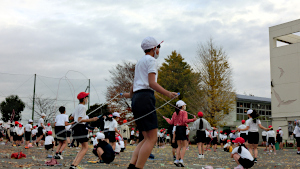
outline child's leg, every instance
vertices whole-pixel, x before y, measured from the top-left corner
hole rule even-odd
[[[137,157],[136,164],[135,166],[138,168],[143,168],[154,146],[157,140],[157,132],[158,128],[147,131],[143,131],[142,133],[144,137],[144,139],[139,145],[141,144],[140,148],[137,154],[136,153]],[[135,150],[134,154],[136,152]],[[135,163],[130,163],[133,164]]]
[[[182,140],[177,140],[178,147],[176,151],[176,152],[177,153],[176,160],[179,160],[181,157],[181,150],[183,146],[182,144]],[[180,157],[179,155],[180,153]]]
[[[62,153],[62,152],[65,148],[67,145],[67,141],[65,140],[66,141],[62,141],[62,145],[60,149],[59,150],[60,153]]]
[[[258,144],[253,144],[254,152],[254,158],[257,158],[258,154],[258,148],[257,150]]]
[[[248,144],[249,146],[249,151],[252,156],[253,156],[253,144]]]
[[[172,153],[174,157],[175,155],[176,149],[174,148],[172,148]],[[299,148],[300,148],[300,147],[299,146]]]
[[[271,149],[271,144],[269,144],[269,151],[271,151],[272,147]]]
[[[102,160],[101,156],[104,152],[102,148],[98,147],[97,149],[97,153],[100,160]]]
[[[186,146],[187,140],[183,140],[181,144],[182,144],[182,148],[180,152],[181,159],[183,160],[184,158],[184,156],[186,152]]]
[[[200,141],[198,144],[197,142],[198,150],[199,154],[202,154],[202,150],[201,143]]]
[[[56,152],[57,154],[59,152],[61,148],[63,143],[61,142],[63,141],[59,141],[59,143],[57,147]]]
[[[86,153],[88,149],[88,142],[85,142],[81,143],[82,146],[80,151],[78,153],[72,164],[75,166],[77,166],[81,161]]]
[[[238,160],[239,160],[240,156],[240,154],[239,156],[236,152],[233,156],[234,159],[238,165],[240,164]]]

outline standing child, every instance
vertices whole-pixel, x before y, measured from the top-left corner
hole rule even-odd
[[[26,143],[25,141],[25,147],[28,147],[31,137],[32,127],[33,120],[31,119],[29,119],[28,122],[29,123],[25,125],[25,139]]]
[[[211,151],[209,147],[211,142],[211,138],[212,140],[210,132],[209,133],[208,129],[205,130],[206,136],[206,146],[205,151]]]
[[[131,129],[130,140],[130,145],[133,145],[134,144],[135,134],[134,128]]]
[[[300,155],[300,134],[299,121],[296,121],[296,123],[293,133],[296,139],[297,145],[297,155]]]
[[[38,146],[40,139],[41,141],[44,135],[43,129],[45,129],[44,122],[44,118],[47,116],[45,115],[47,114],[43,113],[42,112],[41,117],[38,122],[38,130],[36,144]]]
[[[23,137],[25,130],[23,126],[21,125],[23,124],[19,124],[19,126],[17,130],[17,145],[20,146],[22,142]]]
[[[138,130],[143,134],[144,138],[137,146],[133,154],[130,162],[129,169],[134,168],[143,168],[157,140],[157,132],[158,124],[157,117],[155,109],[155,103],[154,90],[170,98],[173,98],[177,96],[177,93],[167,91],[157,83],[158,72],[157,67],[156,60],[159,55],[160,44],[152,37],[147,37],[142,41],[141,46],[145,54],[137,63],[135,69],[135,73],[133,86],[131,88],[130,93],[125,93],[124,97],[128,98],[132,98],[132,110],[135,119],[140,119],[136,121]],[[143,116],[151,112],[153,112],[145,117]]]
[[[94,117],[89,119],[86,119],[86,109],[85,105],[88,103],[88,99],[89,93],[82,92],[77,95],[77,99],[79,100],[79,103],[75,109],[72,115],[73,118],[75,123],[76,123],[73,128],[74,133],[73,135],[77,142],[81,143],[81,145],[82,145],[80,150],[77,154],[75,158],[70,167],[70,169],[73,169],[77,167],[77,166],[81,161],[86,153],[88,149],[88,131],[86,128],[85,123],[88,122],[97,121],[98,119],[98,117]]]
[[[37,128],[38,127],[34,126],[32,131],[31,132],[32,136],[31,134],[32,137],[33,145],[35,145],[36,141]]]
[[[214,127],[213,126],[212,137],[212,143],[214,151],[215,153],[216,151],[218,140],[218,134],[216,130],[218,129]]]
[[[245,141],[245,145],[247,148],[247,145],[248,137],[247,139],[248,131],[239,131],[240,133],[240,137],[242,137]],[[245,121],[246,120],[242,120],[241,122],[242,124],[237,128],[245,129],[246,128]]]
[[[111,115],[113,115],[113,119],[110,123],[109,128],[108,139],[109,137],[109,142],[111,145],[113,149],[115,149],[116,143],[116,133],[120,135],[122,137],[120,133],[117,128],[118,127],[118,123],[117,120],[119,120],[120,116],[118,112],[115,112]]]
[[[17,121],[15,121],[15,124],[12,133],[13,131],[12,137],[13,135],[13,142],[14,142],[13,146],[16,145],[17,145],[18,134],[17,133],[19,126],[19,122]]]
[[[124,144],[126,145],[124,145],[126,149],[127,143],[127,142],[130,138],[130,131],[128,125],[126,125],[127,121],[126,119],[124,120],[123,121],[123,126],[122,124],[120,131],[121,129],[121,135],[122,133]]]
[[[223,133],[222,129],[219,133],[219,138],[221,147],[223,147],[224,143],[223,145],[224,142],[223,141]]]
[[[281,128],[281,127],[278,128],[280,136],[278,141],[277,139],[277,142],[279,142],[279,146],[282,151],[283,149],[283,141],[282,143],[283,138],[282,140],[284,134]]]
[[[274,131],[273,130],[272,126],[270,124],[269,127],[270,129],[267,133],[267,137],[269,148],[269,155],[271,155],[272,150],[271,150],[272,148],[270,147],[273,147],[274,155],[276,155],[275,142],[275,137],[276,135]]]
[[[238,165],[238,166],[233,169],[238,169],[251,168],[254,164],[254,160],[250,152],[246,149],[245,144],[244,146],[245,140],[241,137],[237,137],[233,142],[237,144],[239,146],[233,149],[231,154],[231,158],[235,158],[234,159]]]
[[[52,149],[53,152],[54,144],[54,139],[52,135],[52,131],[48,131],[47,134],[47,136],[45,138],[45,148],[47,151],[47,153],[49,149]]]
[[[56,138],[59,143],[57,147],[56,154],[54,158],[57,159],[63,159],[62,155],[62,151],[63,151],[67,144],[66,139],[67,134],[66,131],[66,126],[74,124],[74,122],[70,123],[69,124],[69,119],[68,115],[64,114],[66,113],[65,107],[64,106],[60,106],[62,107],[59,107],[59,112],[62,114],[57,115],[55,119],[55,130]]]
[[[105,116],[103,117],[104,121],[104,130],[105,140],[108,144],[109,142],[109,127],[111,122],[113,121],[112,116],[110,113],[107,117]]]
[[[267,144],[268,146],[267,141],[267,131],[263,130],[262,133],[262,138],[263,142],[262,140],[262,145],[265,146],[265,150],[263,151],[267,151]]]
[[[192,128],[191,126],[191,130],[196,130],[196,135],[197,139],[196,139],[199,155],[198,153],[198,158],[204,158],[204,145],[207,141],[206,134],[207,136],[206,131],[207,129],[211,130],[211,126],[210,124],[207,120],[203,118],[203,114],[202,112],[198,112],[198,115],[199,119],[198,119],[194,122]]]

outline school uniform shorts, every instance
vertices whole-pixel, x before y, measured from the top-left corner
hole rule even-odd
[[[87,142],[88,142],[89,138],[88,137],[88,130],[86,130],[86,125],[84,124],[79,124],[75,123],[73,126],[72,131],[73,129],[73,136],[76,141],[80,143]]]
[[[278,137],[277,142],[281,143],[282,141],[282,137]]]
[[[45,145],[45,149],[47,150],[52,149],[54,145],[52,144],[48,144],[50,145]]]
[[[200,143],[198,142],[205,143],[206,141],[206,135],[205,131],[197,130],[196,135],[196,143]]]
[[[141,134],[142,131],[147,131],[158,128],[158,122],[156,113],[155,109],[155,103],[156,101],[154,95],[154,91],[153,91],[149,89],[145,89],[134,92],[132,99],[132,110],[134,117],[134,119],[139,119],[136,122],[138,130],[139,130]]]
[[[297,147],[300,147],[300,137],[296,137]]]
[[[265,143],[266,140],[266,136],[262,136],[262,139]]]
[[[43,127],[38,127],[37,137],[41,137],[39,136],[43,135]]]
[[[209,144],[210,144],[211,140],[211,138],[210,137],[206,137],[206,143]]]
[[[115,137],[116,139],[115,132],[116,131],[108,131],[108,136],[109,142],[114,143],[112,142],[116,142],[116,141]]]
[[[177,139],[175,140],[188,140],[188,139],[186,135],[186,126],[177,126],[176,129],[175,134],[176,134],[175,138]]]
[[[241,133],[240,136],[241,137],[245,140],[246,143],[248,139],[248,138],[246,133]]]
[[[273,145],[275,145],[275,138],[273,137],[269,137],[268,140],[268,144]]]
[[[251,144],[258,144],[259,140],[259,133],[257,132],[248,132],[248,143]]]
[[[65,128],[65,126],[55,126],[55,134],[58,142],[59,141],[65,141],[66,139],[67,134]]]
[[[214,137],[212,140],[212,144],[214,145],[218,143],[217,137]]]
[[[110,162],[114,161],[115,157],[115,155],[110,153],[106,153],[104,152],[101,156],[102,160],[107,164],[112,163]],[[93,151],[92,151],[95,156],[98,157],[97,148],[99,147],[97,146],[98,145],[94,146]]]
[[[25,139],[26,141],[30,141],[31,133],[32,132],[25,131]]]
[[[242,158],[240,156],[239,160],[238,160],[241,165],[245,168],[250,168],[254,165],[254,161],[248,160],[250,159]]]
[[[108,128],[105,128],[104,131],[105,138],[108,139],[108,132],[109,134]]]
[[[134,135],[131,135],[130,138],[130,140],[134,140]]]

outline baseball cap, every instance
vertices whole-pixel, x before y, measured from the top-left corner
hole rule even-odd
[[[144,51],[148,49],[151,49],[159,45],[155,38],[149,36],[145,38],[144,38],[141,44],[141,47],[143,50]]]
[[[123,119],[123,123],[127,123],[127,122],[126,118],[124,121]]]
[[[179,107],[181,107],[187,104],[183,101],[181,100],[180,100],[176,102],[176,106]]]
[[[34,121],[31,119],[28,120],[29,124],[30,123]]]
[[[229,141],[231,140],[227,140],[227,143],[231,142]]]
[[[272,128],[272,124],[271,126],[270,124],[268,128]]]
[[[223,131],[220,131],[220,133],[223,133]]]
[[[52,124],[48,123],[46,124],[49,126]]]
[[[247,116],[249,114],[252,114],[253,110],[251,109],[250,108],[247,112]]]
[[[201,112],[198,112],[198,117],[203,117],[203,112],[199,111]]]
[[[15,121],[15,125],[18,125],[20,123],[17,121]]]
[[[278,130],[281,130],[281,127],[279,127]]]
[[[102,133],[99,132],[97,133],[96,134],[97,139],[101,140],[105,138],[105,135]]]
[[[134,130],[134,128],[130,129],[133,130]]]
[[[46,114],[44,113],[42,113],[41,116],[43,117],[44,116],[45,118]]]
[[[34,130],[36,127],[37,126],[33,126]]]
[[[52,131],[48,131],[47,133],[48,135],[52,135]]]
[[[240,121],[242,122],[243,125],[245,122],[245,120]]]
[[[77,99],[82,99],[88,96],[90,94],[85,92],[81,92],[77,95]]]
[[[237,138],[231,142],[235,143],[239,143],[242,144],[246,141],[241,137],[239,137]]]
[[[111,115],[118,117],[120,117],[120,114],[117,112],[115,112]]]
[[[22,127],[22,124],[19,124],[19,127]]]

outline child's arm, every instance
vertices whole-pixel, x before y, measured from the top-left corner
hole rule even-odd
[[[170,98],[174,98],[174,97],[178,96],[178,94],[174,92],[171,92],[166,90],[162,87],[155,81],[156,77],[156,74],[154,73],[149,73],[148,76],[149,86],[154,90]]]
[[[130,92],[129,93],[125,93],[122,95],[126,98],[132,98],[133,92],[133,86],[130,87]]]
[[[118,130],[119,129],[115,128],[115,132],[119,134],[121,138],[123,138],[121,134]]]
[[[172,143],[175,143],[175,134],[176,136],[175,131],[173,134]]]

